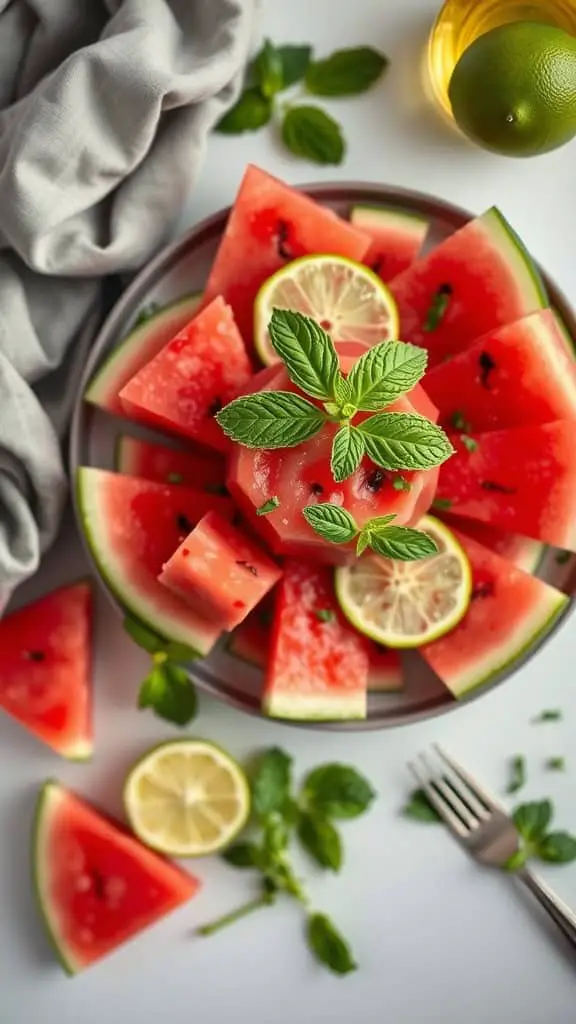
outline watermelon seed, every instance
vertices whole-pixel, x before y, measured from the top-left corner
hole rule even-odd
[[[386,480],[386,473],[379,469],[377,469],[371,472],[364,482],[367,488],[374,493],[378,493]]]
[[[480,383],[484,388],[489,389],[489,377],[491,372],[496,369],[496,363],[488,352],[482,352],[479,357],[480,375]]]
[[[277,244],[277,252],[279,257],[289,261],[294,259],[294,256],[287,244],[289,236],[289,226],[287,222],[283,220],[279,220],[276,234]]]
[[[256,567],[246,562],[247,561],[237,560],[236,564],[244,568],[254,576],[258,576],[258,571]]]
[[[104,900],[106,897],[106,881],[103,875],[97,869],[92,869],[89,873],[92,880],[95,895],[98,900]]]
[[[471,595],[471,600],[486,598],[492,596],[494,592],[494,584],[490,581],[486,581],[473,588]]]
[[[370,269],[376,274],[380,274],[381,271],[384,265],[385,260],[385,256],[378,256],[371,265]]]
[[[217,415],[221,411],[223,407],[221,399],[218,397],[216,397],[211,404],[208,409],[208,414],[213,417]]]
[[[318,496],[323,495],[324,489],[322,485],[318,483],[312,483],[310,488],[313,495]]]
[[[185,533],[186,535],[192,532],[193,525],[190,521],[187,516],[183,514],[179,514],[176,521],[179,530]]]
[[[25,654],[26,658],[31,661],[36,662],[41,662],[45,659],[45,655],[43,651],[39,650],[33,650]]]
[[[515,488],[511,488],[493,481],[487,480],[480,483],[481,488],[486,491],[500,493],[508,495],[516,494]]]

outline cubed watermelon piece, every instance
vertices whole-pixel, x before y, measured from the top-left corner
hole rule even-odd
[[[223,494],[225,489],[225,461],[216,453],[207,454],[198,452],[181,450],[123,435],[118,438],[115,455],[115,468],[120,473],[162,483],[180,484],[210,493]]]
[[[517,320],[548,305],[546,292],[534,263],[520,240],[501,213],[494,207],[453,234],[390,283],[400,313],[400,338],[428,349],[430,368],[461,351],[487,332]]]
[[[552,422],[561,419],[576,419],[576,364],[567,351],[554,315],[549,308],[488,333],[460,354],[432,370],[426,376],[426,391],[440,411],[441,424],[467,432],[479,432]]]
[[[363,261],[386,283],[405,270],[414,262],[422,247],[428,231],[430,222],[425,216],[395,207],[359,205],[353,207],[350,213],[350,222],[371,237],[371,245]]]
[[[421,654],[456,698],[460,697],[477,687],[488,683],[501,671],[512,664],[539,639],[549,632],[568,605],[569,598],[544,582],[529,575],[456,529],[455,535],[467,554],[471,567],[473,588],[470,606],[461,622],[445,636],[421,648]]]
[[[245,348],[230,307],[218,296],[207,306],[123,387],[119,397],[126,414],[136,421],[190,438],[220,451],[228,451],[229,443],[214,418],[216,413],[237,395],[247,383],[252,372]]]
[[[343,618],[334,595],[332,573],[328,568],[310,565],[294,560],[286,560],[284,574],[277,591],[271,641],[263,697],[263,708],[269,716],[300,720],[326,720],[359,719],[366,717],[366,694],[369,664],[366,641]]]
[[[201,614],[215,621],[228,632],[239,624],[266,595],[280,578],[282,572],[255,541],[216,512],[212,511],[206,514],[163,567],[159,579],[162,584],[181,597]]]
[[[370,238],[329,210],[255,166],[250,165],[245,172],[207,282],[204,297],[206,303],[221,295],[232,307],[238,326],[251,352],[253,344],[254,300],[259,289],[266,279],[288,262],[304,255],[336,254],[361,262],[370,244]]]
[[[466,446],[456,434],[452,439],[457,451],[440,469],[437,501],[454,513],[473,519],[565,549],[576,550],[576,469],[575,424],[569,420],[547,424],[472,435],[474,450]]]

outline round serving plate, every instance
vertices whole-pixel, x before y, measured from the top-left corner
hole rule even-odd
[[[154,437],[151,433],[101,412],[83,401],[82,396],[89,381],[103,361],[130,330],[140,310],[152,304],[166,305],[187,294],[202,290],[229,214],[228,207],[203,221],[165,249],[137,276],[110,313],[95,341],[85,371],[75,407],[70,438],[70,471],[73,476],[80,465],[112,469],[117,436],[125,431],[143,437]],[[457,702],[416,654],[409,654],[405,661],[405,681],[401,691],[393,694],[373,693],[369,695],[367,719],[361,722],[289,723],[313,728],[352,731],[390,727],[431,717],[476,699],[520,669],[543,646],[540,640],[488,684],[479,688]],[[424,194],[363,183],[333,183],[302,186],[302,190],[318,202],[345,216],[354,204],[387,205],[429,217],[431,227],[427,242],[428,247],[464,225],[473,215],[467,211]],[[200,688],[228,704],[253,715],[262,716],[260,705],[261,672],[227,653],[224,644],[220,644],[208,658],[190,663],[190,675]],[[537,574],[553,585],[570,593],[576,588],[576,555],[566,561],[553,551],[547,551]],[[572,336],[576,337],[576,321],[568,302],[548,276],[543,272],[551,303],[562,315]],[[86,545],[94,570],[112,603],[122,613],[121,608],[101,577]],[[79,530],[83,536],[81,518],[75,499],[75,509]],[[574,606],[570,603],[560,623]]]

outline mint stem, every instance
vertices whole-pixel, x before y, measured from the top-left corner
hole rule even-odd
[[[206,937],[215,934],[220,930],[236,922],[262,908],[272,905],[269,895],[265,894],[232,911],[218,919],[197,929],[197,934]]]

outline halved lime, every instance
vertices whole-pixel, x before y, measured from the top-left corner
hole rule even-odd
[[[263,363],[269,365],[279,360],[270,342],[268,326],[274,308],[284,308],[310,316],[329,332],[334,341],[358,341],[370,346],[389,339],[397,339],[399,323],[396,303],[390,291],[378,276],[365,266],[346,258],[335,255],[304,256],[289,263],[274,274],[261,286],[255,301],[255,327],[254,336],[256,349]]]
[[[471,569],[465,552],[449,529],[433,517],[426,516],[417,525],[436,542],[439,551],[434,556],[416,561],[405,562],[383,558],[368,551],[348,566],[335,569],[335,582],[337,598],[344,614],[358,631],[391,648],[417,648],[451,631],[465,615],[470,602],[472,583]]]
[[[244,826],[250,812],[250,794],[248,782],[242,769],[225,751],[205,740],[182,739],[161,744],[155,747],[136,764],[127,778],[124,795],[127,814],[133,830],[145,844],[165,854],[177,857],[199,857],[224,849]]]

